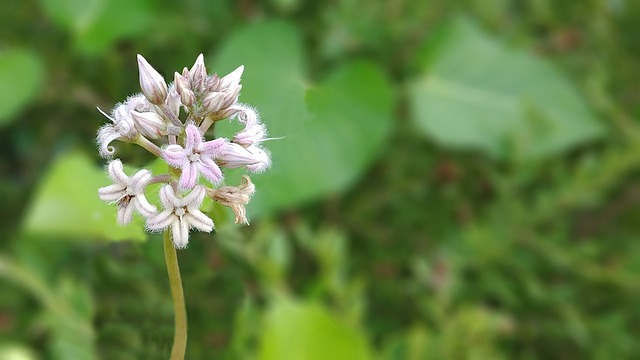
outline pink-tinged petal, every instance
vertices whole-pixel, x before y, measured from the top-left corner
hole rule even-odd
[[[167,184],[162,187],[159,192],[160,200],[166,210],[173,211],[177,207],[181,207],[181,200],[176,197],[172,186]]]
[[[198,149],[202,142],[202,136],[197,126],[191,123],[186,126],[185,131],[186,133],[185,148],[190,154],[193,149]]]
[[[181,200],[181,206],[187,206],[189,210],[194,209],[199,209],[203,200],[205,196],[205,191],[204,186],[197,186],[188,194]]]
[[[182,189],[192,189],[196,184],[198,177],[198,172],[196,167],[196,163],[189,162],[188,164],[182,167],[182,172],[179,181],[179,187]]]
[[[222,181],[223,177],[222,172],[219,167],[212,159],[200,157],[200,161],[197,165],[198,169],[203,176],[212,183],[217,185]]]
[[[149,218],[156,215],[157,213],[157,209],[154,205],[150,204],[144,195],[145,194],[139,194],[131,201],[135,201],[136,207],[136,208],[145,218]]]
[[[154,231],[158,231],[163,230],[173,223],[175,220],[176,222],[178,218],[172,211],[166,210],[149,219],[148,220],[146,225],[149,230]]]
[[[260,161],[254,153],[240,145],[235,143],[227,143],[224,148],[221,154],[217,158],[217,163],[221,166],[227,168],[237,168],[243,166],[254,164]]]
[[[265,139],[266,135],[266,130],[263,124],[254,124],[256,125],[246,127],[245,129],[237,133],[233,138],[233,142],[240,144],[244,146],[250,146],[256,143],[260,143]]]
[[[180,249],[186,248],[188,241],[189,225],[187,221],[183,218],[180,218],[172,223],[172,229],[173,241],[175,248]]]
[[[100,188],[98,189],[99,198],[104,201],[116,201],[123,197],[126,193],[125,192],[126,186],[119,184],[113,184],[108,186]]]
[[[271,159],[269,153],[263,149],[259,147],[255,146],[250,146],[247,150],[251,152],[255,157],[257,161],[256,163],[247,165],[246,168],[250,171],[255,173],[265,171],[271,164]]]
[[[194,210],[187,213],[183,216],[183,221],[188,221],[191,226],[203,232],[210,232],[213,230],[214,226],[213,220],[206,216],[205,214],[198,210]]]
[[[201,145],[200,149],[202,154],[212,157],[216,157],[221,154],[224,149],[225,145],[229,142],[224,138],[217,138],[217,139],[205,142]]]
[[[162,152],[162,158],[170,165],[177,168],[181,168],[185,163],[189,161],[187,157],[187,152],[179,145],[170,145],[165,148]]]
[[[254,126],[259,123],[259,118],[255,110],[243,104],[239,104],[237,107],[239,112],[237,118],[240,123],[245,124],[245,128]]]
[[[120,204],[118,207],[117,212],[117,222],[120,224],[124,225],[130,223],[133,217],[133,212],[135,208],[135,203],[134,205],[133,201],[128,201],[128,202]]]
[[[108,168],[108,173],[109,177],[113,182],[117,184],[121,184],[127,186],[129,182],[129,178],[124,172],[122,163],[119,159],[115,159],[109,163]]]

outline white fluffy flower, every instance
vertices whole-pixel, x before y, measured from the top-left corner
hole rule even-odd
[[[156,207],[150,204],[147,200],[144,194],[144,189],[148,184],[152,177],[151,172],[143,169],[135,173],[133,176],[129,177],[124,173],[122,162],[117,159],[110,162],[108,166],[108,176],[112,180],[113,184],[99,189],[98,193],[101,200],[117,204],[117,219],[119,224],[128,224],[132,220],[134,209],[147,218],[152,216],[158,213]]]
[[[147,224],[148,229],[154,231],[160,231],[170,226],[172,231],[172,239],[175,247],[179,249],[187,247],[190,227],[207,233],[213,230],[214,224],[212,220],[199,210],[205,195],[205,188],[202,186],[196,186],[190,193],[183,197],[177,197],[171,185],[164,185],[160,190],[160,199],[165,209],[155,216],[148,219]]]

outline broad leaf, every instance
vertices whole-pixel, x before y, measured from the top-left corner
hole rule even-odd
[[[391,87],[382,70],[370,63],[359,61],[346,64],[332,72],[324,81],[317,85],[311,84],[307,77],[301,38],[295,28],[285,23],[263,23],[250,26],[233,35],[218,53],[217,62],[209,69],[225,74],[241,64],[245,65],[241,101],[256,106],[272,137],[285,137],[263,144],[272,152],[273,166],[266,173],[253,177],[258,190],[249,208],[251,212],[267,213],[299,205],[304,202],[342,190],[359,177],[383,147],[391,128],[393,99]],[[228,182],[232,184],[239,180],[231,178]]]
[[[76,47],[83,52],[91,54],[103,52],[114,42],[123,38],[141,33],[146,30],[151,23],[153,16],[153,3],[148,0],[91,0],[87,1],[75,0],[41,0],[42,5],[51,18],[60,26],[70,31],[74,38]]]
[[[94,165],[88,157],[81,153],[68,153],[60,156],[54,163],[44,177],[35,195],[27,214],[24,229],[26,233],[48,236],[63,236],[84,239],[127,240],[146,240],[144,228],[141,222],[135,221],[128,225],[124,226],[116,224],[116,208],[105,203],[98,198],[98,188],[110,184],[104,170]]]
[[[484,151],[493,157],[520,160],[539,159],[557,154],[603,135],[604,129],[577,91],[565,77],[547,61],[523,51],[510,50],[486,35],[469,20],[458,19],[429,47],[421,61],[426,64],[425,72],[412,83],[410,89],[410,101],[415,122],[423,133],[445,147]]]
[[[261,344],[258,357],[263,360],[298,359],[313,360],[317,359],[346,360],[353,360],[370,359],[370,354],[364,335],[359,331],[347,325],[319,305],[311,303],[300,303],[289,299],[279,298],[267,312],[264,325],[261,334]]]
[[[38,56],[32,53],[21,50],[10,50],[0,51],[0,86],[0,126],[6,124],[13,119],[17,112],[27,104],[37,93],[43,83],[44,73],[43,66]]]

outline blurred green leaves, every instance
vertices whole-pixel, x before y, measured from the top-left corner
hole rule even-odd
[[[88,156],[78,152],[70,152],[59,156],[43,179],[27,212],[23,229],[29,234],[34,234],[46,237],[61,236],[77,239],[134,240],[146,240],[143,225],[135,221],[129,225],[123,226],[117,225],[115,221],[116,212],[115,208],[106,204],[99,199],[97,193],[98,188],[107,185],[109,181],[104,172],[92,163]]]
[[[18,49],[8,49],[0,52],[0,90],[0,126],[4,125],[14,118],[14,115],[34,98],[44,81],[44,68],[39,57],[30,51]]]
[[[74,40],[75,45],[79,51],[88,54],[97,54],[105,51],[116,41],[129,36],[139,34],[148,28],[153,17],[153,2],[148,0],[41,0],[44,9],[56,24],[70,32]]]
[[[522,51],[508,49],[481,31],[476,25],[466,18],[459,18],[443,31],[440,38],[430,43],[420,60],[427,70],[411,84],[410,99],[414,120],[421,131],[445,147],[480,150],[496,158],[519,160],[540,159],[558,154],[575,146],[603,135],[604,129],[570,82],[548,62]]]
[[[313,360],[317,359],[348,360],[361,360],[370,358],[367,342],[362,333],[351,327],[330,313],[323,307],[317,304],[300,302],[283,297],[274,302],[265,315],[265,322],[261,337],[260,360],[298,359]]]
[[[307,60],[303,54],[302,38],[292,25],[282,22],[268,22],[248,26],[231,36],[219,52],[213,70],[223,74],[244,63],[246,69],[242,81],[244,85],[241,100],[256,106],[269,129],[271,137],[284,139],[267,142],[273,158],[273,166],[266,174],[254,177],[258,190],[249,208],[254,212],[269,213],[294,206],[344,188],[355,181],[381,150],[391,130],[393,99],[391,85],[381,69],[377,65],[363,61],[345,62],[317,85],[312,85],[307,72]]]

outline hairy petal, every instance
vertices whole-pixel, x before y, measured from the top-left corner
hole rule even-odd
[[[115,148],[109,144],[117,139],[121,137],[121,136],[115,129],[113,125],[104,125],[98,130],[97,139],[98,148],[100,156],[104,158],[109,158],[113,156],[115,152]]]
[[[165,148],[162,152],[162,158],[170,165],[177,168],[181,168],[185,163],[189,161],[187,157],[187,152],[179,145],[170,145]]]
[[[186,247],[188,243],[188,237],[189,229],[188,222],[183,219],[182,217],[178,217],[172,224],[172,229],[173,241],[174,245],[177,249],[181,249]]]
[[[185,147],[190,153],[194,149],[198,149],[202,142],[202,136],[199,131],[198,127],[191,123],[186,126],[185,130],[186,134]]]
[[[217,185],[222,181],[223,177],[222,172],[219,167],[212,159],[206,158],[201,158],[198,164],[198,169],[203,176],[212,183]]]
[[[201,153],[212,157],[216,157],[221,154],[224,149],[225,145],[228,141],[224,138],[217,138],[217,139],[205,142],[201,146]]]
[[[205,191],[204,187],[199,185],[194,188],[191,192],[182,199],[180,206],[187,206],[189,210],[194,209],[199,209],[203,200],[205,196]]]
[[[133,201],[128,201],[128,202],[120,204],[118,207],[117,212],[117,219],[118,223],[124,225],[130,223],[133,217],[133,212],[135,208],[135,205]]]
[[[160,200],[166,210],[170,210],[172,211],[177,207],[181,207],[181,200],[176,197],[172,186],[167,184],[162,187],[159,192]]]
[[[129,183],[129,178],[124,172],[122,163],[119,159],[115,159],[109,163],[108,168],[108,173],[109,177],[114,183],[123,185],[126,187]]]
[[[166,228],[179,218],[172,211],[168,210],[163,210],[165,211],[161,212],[148,220],[146,225],[149,230],[154,231],[164,230]]]
[[[100,200],[107,201],[117,201],[125,195],[125,190],[126,186],[119,184],[113,184],[108,186],[99,188],[98,192]]]
[[[182,189],[192,189],[196,184],[198,177],[198,172],[196,167],[196,163],[192,162],[189,162],[182,167],[182,172],[179,181],[179,187]]]
[[[189,212],[187,212],[182,219],[188,221],[190,225],[199,230],[207,233],[212,231],[214,226],[213,220],[206,216],[205,214],[198,210],[194,210]]]
[[[137,210],[146,218],[149,218],[157,214],[157,208],[153,205],[149,203],[144,194],[138,194],[135,198],[134,200],[136,205]]]

